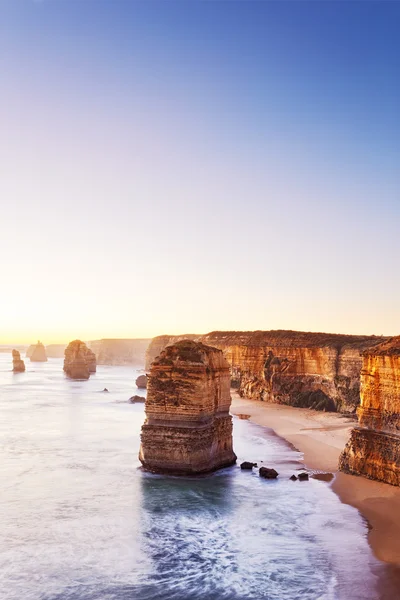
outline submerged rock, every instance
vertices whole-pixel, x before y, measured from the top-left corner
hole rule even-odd
[[[278,477],[278,472],[274,469],[272,468],[262,467],[259,469],[259,473],[260,477],[268,479],[274,479]]]
[[[137,388],[142,389],[146,389],[147,387],[147,376],[145,375],[142,375],[138,376],[135,383],[136,383]]]
[[[34,345],[30,352],[30,361],[33,362],[46,362],[47,360],[46,351],[44,346],[39,340],[36,345]],[[27,350],[29,351],[31,347]]]
[[[63,366],[64,371],[69,378],[81,380],[89,379],[91,373],[96,371],[96,367],[95,356],[93,352],[87,348],[86,344],[80,340],[71,341],[65,350],[64,368]]]
[[[221,350],[188,340],[184,340],[166,348],[152,364],[148,379],[148,392],[145,406],[146,412],[146,420],[142,428],[139,458],[146,469],[155,472],[187,475],[209,472],[232,464],[237,460],[232,448],[232,418],[229,413],[231,400],[229,366]]]
[[[243,470],[251,470],[254,468],[252,467],[257,467],[257,463],[250,462],[246,461],[245,461],[241,463],[240,468]]]
[[[20,352],[17,350],[13,349],[12,351],[13,365],[13,371],[16,372],[24,372],[25,370],[25,366],[24,362],[21,358],[20,356]]]

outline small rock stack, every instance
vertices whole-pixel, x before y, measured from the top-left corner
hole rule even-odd
[[[75,340],[70,342],[65,351],[64,365],[63,369],[67,376],[72,379],[83,380],[89,379],[91,373],[96,372],[96,358],[94,353],[87,347],[85,343],[80,340]]]
[[[24,362],[21,358],[20,356],[20,352],[15,349],[12,350],[13,366],[13,372],[17,373],[26,371],[25,370],[25,366]]]

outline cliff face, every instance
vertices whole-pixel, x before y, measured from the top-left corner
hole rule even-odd
[[[354,412],[359,403],[360,375],[362,360],[361,354],[366,348],[381,343],[385,338],[370,336],[357,336],[283,331],[255,332],[213,332],[209,334],[194,337],[198,340],[222,350],[231,368],[232,383],[243,397],[260,400],[333,411]],[[152,340],[147,352],[147,367],[165,345],[173,342],[174,336],[160,336]]]
[[[96,358],[93,352],[89,349],[87,347],[85,343],[79,340],[74,340],[69,344],[65,350],[65,356],[63,369],[67,376],[73,379],[89,379],[91,373],[96,372]]]
[[[97,364],[112,365],[130,365],[143,366],[145,362],[145,353],[150,341],[149,339],[104,339],[100,340],[95,340],[87,343],[96,356]]]
[[[150,471],[183,475],[208,472],[235,463],[236,457],[232,448],[232,419],[229,414],[230,402],[230,381],[229,366],[220,350],[198,343],[186,340],[167,347],[153,363],[148,378],[148,389],[145,407],[146,413],[146,420],[142,428],[141,443],[139,457],[144,467]]]
[[[25,366],[24,362],[21,358],[20,356],[20,352],[17,350],[13,349],[12,351],[13,365],[13,371],[16,372],[24,372],[25,370]]]
[[[354,429],[348,442],[340,458],[339,467],[343,471],[355,474],[359,474],[395,485],[400,485],[400,336],[383,343],[364,352],[363,359],[363,367],[361,373],[361,403],[358,412],[360,427]]]
[[[37,344],[32,346],[28,348],[27,352],[27,356],[29,356],[32,363],[33,362],[46,362],[47,358],[45,348],[43,344],[39,341],[38,340]]]

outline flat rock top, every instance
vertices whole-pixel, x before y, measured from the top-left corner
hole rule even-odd
[[[368,349],[364,352],[364,355],[369,356],[391,356],[400,355],[400,336],[396,336],[389,339],[378,345],[372,347]]]
[[[222,357],[222,351],[218,349],[206,345],[201,342],[197,342],[185,339],[177,342],[167,347],[161,352],[160,356],[156,359],[155,364],[166,364],[176,361],[192,363],[209,364],[211,357],[217,355]]]

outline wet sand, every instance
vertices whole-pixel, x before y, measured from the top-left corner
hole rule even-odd
[[[267,403],[240,398],[237,393],[232,393],[232,402],[231,413],[237,415],[248,415],[252,422],[272,428],[276,433],[295,446],[304,456],[304,463],[311,470],[335,473],[335,477],[331,485],[342,501],[357,508],[368,521],[370,528],[368,539],[376,558],[400,567],[400,488],[359,477],[345,474],[337,471],[339,456],[347,441],[351,429],[356,421],[342,415]],[[398,595],[392,597],[400,598],[400,586]],[[396,579],[399,574],[396,567]]]

